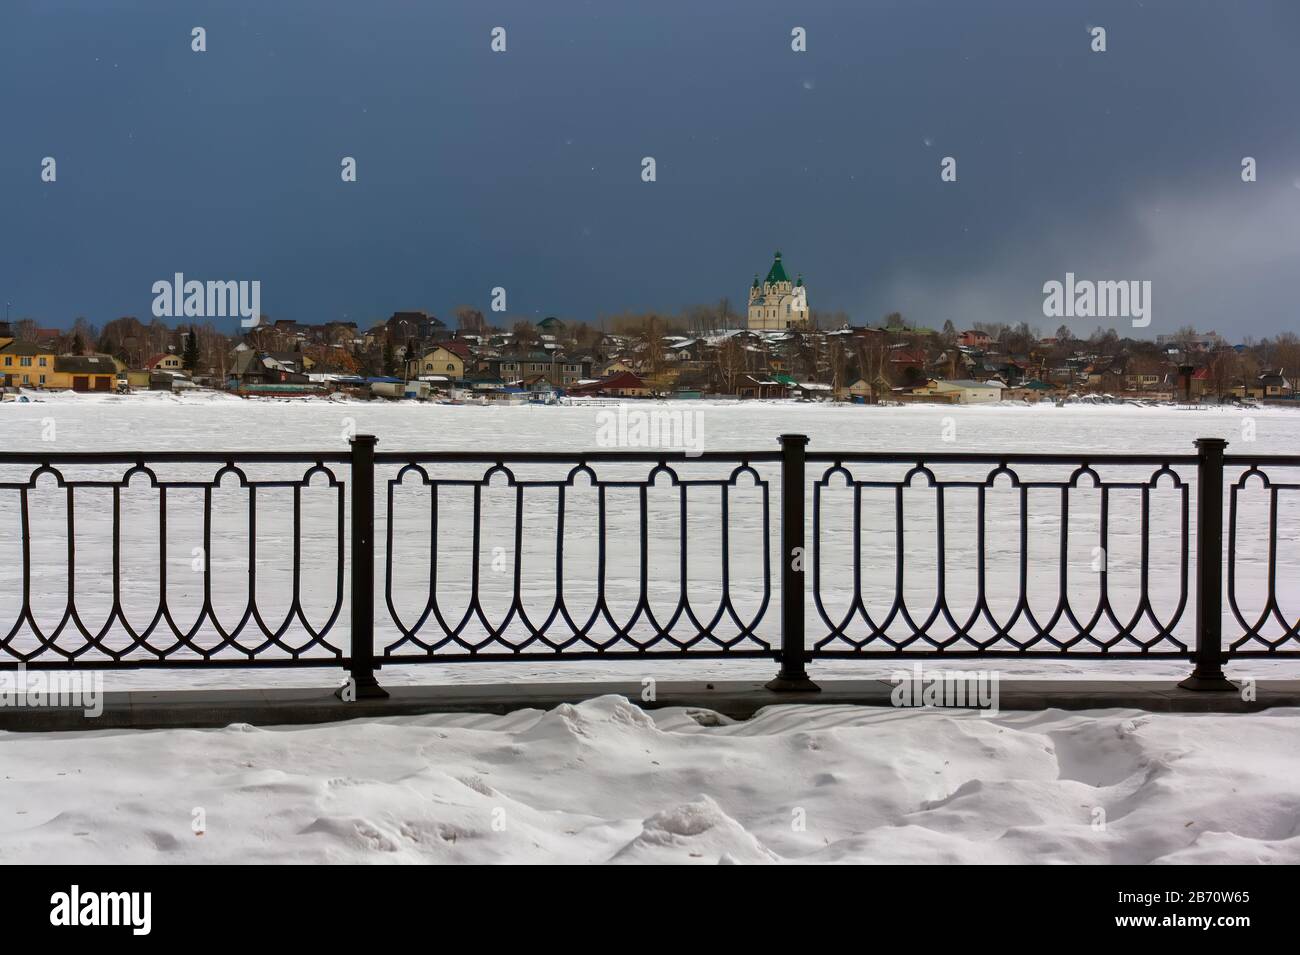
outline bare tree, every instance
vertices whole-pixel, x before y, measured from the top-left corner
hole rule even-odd
[[[744,369],[746,356],[743,348],[736,335],[728,335],[720,342],[716,351],[716,358],[720,383],[725,393],[734,394],[736,390],[736,383],[737,379]]]

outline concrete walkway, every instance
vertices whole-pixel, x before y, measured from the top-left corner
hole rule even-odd
[[[0,706],[0,731],[49,731],[184,727],[220,727],[235,723],[286,725],[443,712],[503,713],[524,708],[546,709],[607,694],[620,694],[646,708],[697,707],[718,711],[732,718],[746,719],[765,706],[788,704],[890,706],[894,685],[887,681],[825,681],[819,693],[777,693],[756,682],[658,682],[655,701],[642,701],[643,686],[638,682],[553,683],[393,687],[389,698],[342,703],[327,689],[131,691],[104,694],[103,714],[91,719],[81,709],[25,706]],[[1000,710],[1085,709],[1131,708],[1156,712],[1254,712],[1273,707],[1300,707],[1300,680],[1259,680],[1249,701],[1239,692],[1189,691],[1164,681],[1043,680],[1001,680],[997,691]]]

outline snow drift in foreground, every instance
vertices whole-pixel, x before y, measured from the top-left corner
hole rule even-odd
[[[6,768],[0,791],[0,862],[460,862],[772,863],[776,862],[1081,863],[1297,863],[1300,856],[1300,709],[1252,715],[1169,715],[1124,711],[1008,713],[990,719],[971,712],[819,706],[770,706],[748,722],[733,722],[707,709],[644,710],[620,697],[608,696],[577,705],[507,715],[430,715],[297,728],[0,734],[0,760]]]

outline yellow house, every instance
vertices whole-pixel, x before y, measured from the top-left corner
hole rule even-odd
[[[116,389],[119,362],[109,355],[97,354],[85,356],[64,355],[55,357],[53,374],[45,384],[46,388],[71,390],[79,392],[110,392]]]
[[[31,342],[20,341],[9,339],[0,346],[0,384],[11,387],[54,387],[55,361],[57,356],[49,349]]]
[[[633,367],[628,363],[621,359],[614,359],[598,369],[599,376],[603,378],[622,373],[631,373],[635,374]]]
[[[426,352],[422,357],[409,362],[408,377],[416,378],[427,375],[445,376],[454,380],[464,379],[464,361],[458,354],[442,346],[438,346]]]
[[[145,364],[145,368],[149,370],[170,371],[179,372],[183,370],[183,360],[181,356],[173,353],[165,353],[152,356]]]
[[[847,388],[841,387],[840,393],[835,396],[842,399],[845,395],[852,399],[860,399],[867,402],[872,397],[873,391],[871,384],[863,377],[859,376],[848,385]]]

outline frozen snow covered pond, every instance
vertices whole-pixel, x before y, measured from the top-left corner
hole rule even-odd
[[[349,420],[359,432],[378,434],[381,450],[549,449],[575,451],[594,449],[600,406],[486,407],[355,401],[241,399],[221,393],[102,395],[28,392],[31,402],[0,404],[0,418],[8,446],[26,447],[41,441],[46,418],[57,423],[56,450],[161,450],[196,447],[226,450],[342,448]],[[721,400],[667,403],[630,401],[629,408],[668,407],[703,411],[705,450],[773,449],[780,432],[803,432],[813,437],[810,449],[954,451],[962,450],[1163,452],[1190,453],[1196,437],[1224,437],[1242,451],[1245,421],[1254,421],[1255,439],[1248,445],[1259,453],[1293,453],[1300,444],[1300,413],[1288,409],[1176,408],[1111,405],[961,406],[916,405],[893,407]],[[953,441],[944,441],[945,417],[954,418]]]
[[[351,432],[377,434],[381,451],[594,450],[605,407],[475,407],[357,402],[244,400],[216,394],[173,396],[154,393],[121,397],[56,394],[0,406],[2,447],[59,450],[343,450]],[[1293,454],[1300,445],[1300,413],[1288,410],[1172,409],[1119,406],[873,407],[749,402],[638,402],[630,407],[697,412],[706,450],[774,450],[780,433],[801,432],[811,436],[810,451],[852,450],[1191,453],[1195,437],[1225,437],[1232,451]],[[765,661],[557,662],[540,659],[507,664],[486,663],[385,667],[385,683],[651,677],[662,678],[766,678],[773,666]],[[427,596],[429,503],[427,489],[404,485],[395,492],[394,604],[403,620],[416,620]],[[124,491],[124,603],[138,625],[157,606],[157,506],[142,478]],[[336,501],[320,479],[304,491],[304,607],[313,623],[322,622],[336,601]],[[213,601],[228,623],[246,601],[246,505],[232,479],[214,492]],[[43,620],[55,619],[65,600],[64,495],[47,476],[33,493],[34,604]],[[289,607],[290,502],[288,490],[258,492],[258,604],[273,626]],[[201,543],[200,492],[173,491],[169,499],[168,598],[180,622],[192,621],[201,603],[203,574],[194,572],[194,544]],[[77,492],[78,602],[87,620],[102,621],[110,603],[103,573],[111,532],[108,491]],[[512,597],[512,522],[513,492],[504,486],[484,489],[484,545],[479,562],[484,605],[500,614]],[[555,500],[529,496],[525,505],[523,600],[544,612],[554,595]],[[440,515],[439,600],[453,620],[465,606],[470,500],[445,489]],[[732,508],[732,586],[742,617],[760,606],[761,533],[754,488],[739,487]],[[191,685],[331,685],[337,670],[115,672],[108,688]],[[676,597],[678,528],[672,488],[650,489],[650,601],[662,618]],[[1152,592],[1158,613],[1169,614],[1179,601],[1177,547],[1177,497],[1168,480],[1152,493]],[[1108,585],[1120,606],[1132,607],[1137,596],[1137,496],[1113,493]],[[1014,491],[989,491],[991,520],[1006,520],[1006,534],[989,533],[990,601],[1005,609],[1014,603],[1018,546]],[[828,611],[838,621],[850,595],[848,511],[831,486],[825,492],[827,544],[822,560]],[[611,508],[610,596],[627,606],[635,601],[639,577],[635,491]],[[594,520],[574,488],[566,530],[565,598],[590,607],[593,589]],[[1030,573],[1036,612],[1056,598],[1054,535],[1060,531],[1055,498],[1031,497]],[[948,592],[957,610],[974,599],[972,501],[949,491]],[[708,521],[717,504],[694,497],[691,506],[691,597],[716,603],[720,544]],[[923,499],[909,517],[906,595],[923,607],[934,598],[933,506]],[[1112,678],[1181,676],[1186,664],[1175,660],[1103,665],[1071,660],[1016,660],[997,663],[1007,675],[1104,673]],[[864,534],[865,598],[875,614],[892,593],[892,526],[882,520]],[[1085,608],[1096,595],[1096,521],[1070,526],[1071,586]],[[1300,502],[1283,496],[1280,506],[1279,587],[1285,597],[1298,597]],[[864,660],[818,661],[817,670],[829,677],[878,676],[892,672],[897,662]],[[13,559],[0,566],[0,628],[11,625],[22,568]],[[1262,677],[1296,674],[1300,666],[1274,661],[1241,661],[1232,672]],[[1263,567],[1259,525],[1246,525],[1237,550]],[[399,638],[379,594],[376,621],[381,645]],[[17,527],[13,493],[0,498],[0,524]],[[757,632],[774,641],[778,615],[770,607]],[[333,632],[337,644],[346,647],[346,611]],[[809,599],[809,637],[822,626]],[[187,471],[208,480],[215,467],[203,465]],[[1242,587],[1259,584],[1259,575],[1242,574]],[[1190,610],[1185,610],[1179,627],[1189,636]],[[381,488],[396,467],[377,473]],[[770,539],[776,536],[775,498]]]
[[[1009,713],[988,719],[968,712],[779,705],[734,725],[706,711],[644,711],[616,696],[575,705],[501,716],[449,715],[363,721],[306,728],[141,731],[58,734],[0,734],[0,861],[7,863],[527,862],[720,863],[821,862],[954,863],[1300,863],[1300,710],[1234,716],[1168,715],[1125,711]]]

